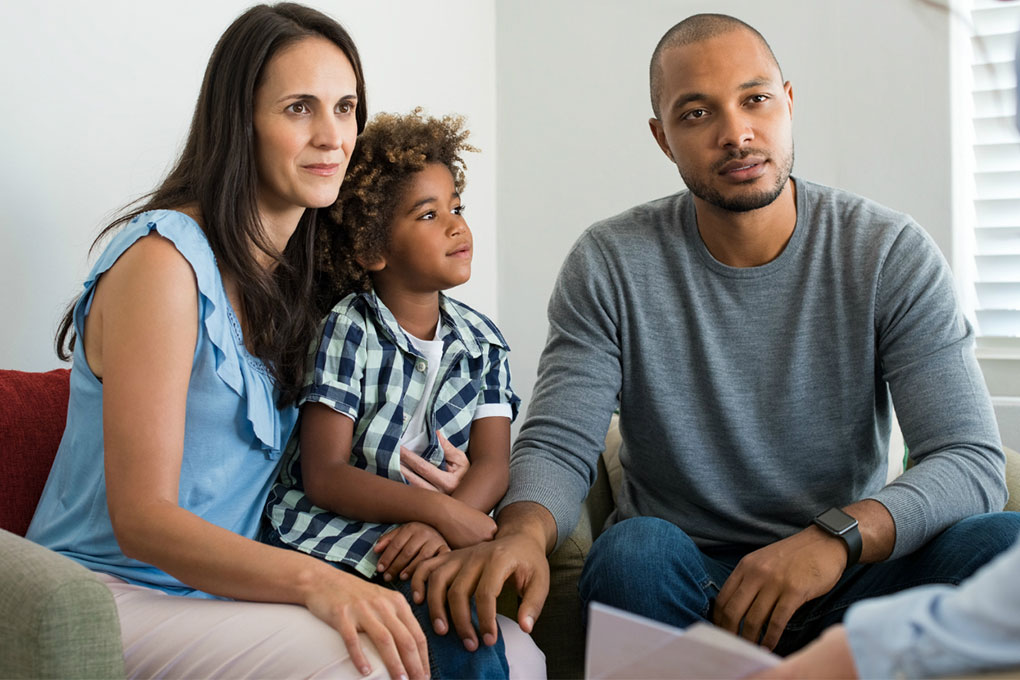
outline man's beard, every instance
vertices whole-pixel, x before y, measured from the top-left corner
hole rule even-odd
[[[772,187],[751,193],[747,193],[728,198],[707,183],[702,183],[695,177],[687,177],[684,172],[680,171],[681,177],[692,194],[706,202],[721,209],[732,212],[747,212],[768,206],[776,200],[783,191],[792,171],[794,156],[792,146],[790,152],[783,164],[778,166],[776,181]],[[752,149],[748,149],[741,153],[725,161],[743,158],[753,154],[762,154]]]

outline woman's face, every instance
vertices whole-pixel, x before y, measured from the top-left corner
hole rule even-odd
[[[254,125],[258,180],[257,204],[263,221],[275,224],[290,222],[295,226],[304,209],[330,206],[335,201],[357,137],[356,109],[357,103],[355,71],[342,50],[332,42],[322,37],[308,37],[285,48],[272,57],[266,66],[262,81],[255,92],[254,107]]]

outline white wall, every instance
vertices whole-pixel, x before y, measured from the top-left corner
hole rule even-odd
[[[949,16],[916,0],[858,0],[851,2],[788,0],[646,0],[635,4],[606,0],[519,0],[496,4],[497,69],[499,120],[499,304],[501,325],[512,345],[516,388],[527,401],[546,334],[545,305],[561,260],[578,235],[593,221],[683,188],[675,167],[661,154],[649,132],[648,61],[656,42],[669,27],[694,12],[727,12],[756,26],[770,42],[794,91],[795,175],[846,188],[913,215],[948,254],[951,247],[948,40]]]
[[[87,271],[86,255],[89,245],[114,210],[153,188],[174,158],[185,136],[207,59],[222,30],[252,2],[248,0],[177,0],[172,3],[101,0],[85,3],[67,0],[52,2],[0,2],[0,89],[4,92],[0,123],[4,141],[0,166],[0,368],[41,371],[59,365],[52,349],[54,331],[66,303],[76,294]],[[484,151],[468,159],[468,189],[464,198],[476,243],[473,279],[453,294],[495,315],[497,303],[495,216],[496,119],[495,96],[494,3],[469,0],[422,1],[376,0],[372,2],[308,2],[340,19],[353,35],[361,51],[366,76],[370,114],[381,110],[406,111],[418,104],[435,114],[458,112],[468,116],[473,143]]]
[[[743,18],[764,32],[795,89],[796,175],[856,191],[915,216],[952,261],[948,15],[917,0],[769,0],[388,0],[341,2],[310,2],[344,21],[362,49],[371,112],[425,106],[433,113],[466,113],[482,155],[469,159],[468,217],[477,237],[474,276],[454,294],[494,316],[513,345],[515,384],[527,403],[546,332],[545,307],[557,269],[569,246],[589,223],[682,187],[680,178],[648,134],[647,62],[656,41],[670,25],[697,11],[721,11]],[[51,337],[66,302],[81,288],[89,243],[114,210],[152,188],[167,168],[183,138],[208,54],[222,29],[249,4],[248,0],[180,0],[174,4],[108,0],[81,3],[64,0],[45,3],[0,3],[0,83],[7,103],[0,110],[5,152],[0,157],[0,311],[0,368],[43,370],[57,365]],[[1014,362],[982,361],[993,394],[1016,398]],[[1020,408],[1007,399],[998,403],[1006,442],[1020,449]]]

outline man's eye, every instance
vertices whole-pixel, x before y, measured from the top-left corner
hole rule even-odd
[[[760,94],[750,97],[750,101],[754,103],[762,103],[768,100],[769,97],[767,95]]]
[[[703,109],[695,109],[684,114],[683,119],[686,120],[694,120],[702,118],[707,115],[707,111]]]

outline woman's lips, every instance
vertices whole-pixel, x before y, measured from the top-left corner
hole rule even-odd
[[[313,174],[326,177],[335,175],[338,171],[340,166],[337,162],[330,164],[314,164],[302,166],[305,170]]]

